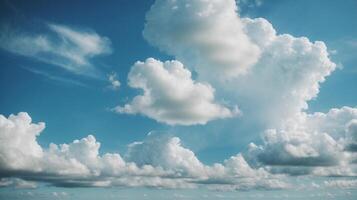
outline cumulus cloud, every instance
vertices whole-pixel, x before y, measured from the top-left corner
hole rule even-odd
[[[43,151],[40,145],[37,143],[36,138],[45,127],[44,123],[33,124],[30,117],[27,113],[20,113],[17,115],[11,115],[7,118],[0,114],[0,131],[1,135],[0,146],[0,169],[15,169],[20,170],[27,169],[38,170],[38,165],[37,160],[43,156]]]
[[[104,54],[111,53],[110,40],[107,38],[99,35],[93,31],[89,30],[81,30],[79,29],[57,24],[47,24],[47,32],[37,34],[17,31],[7,28],[8,29],[3,29],[0,35],[0,48],[13,53],[32,58],[43,62],[61,67],[73,73],[95,77],[98,77],[98,72],[91,62],[91,58]]]
[[[191,150],[184,147],[178,137],[171,137],[165,134],[158,134],[150,133],[143,141],[130,144],[125,160],[117,153],[111,153],[99,154],[100,143],[91,135],[85,138],[66,144],[57,145],[51,143],[49,148],[43,148],[37,143],[36,139],[44,127],[44,123],[33,124],[28,113],[20,113],[16,115],[12,115],[7,118],[1,115],[0,128],[1,147],[0,152],[0,168],[1,186],[12,186],[15,182],[18,187],[31,187],[34,182],[26,182],[26,180],[47,182],[56,186],[69,187],[98,187],[121,186],[136,187],[140,186],[164,188],[193,188],[206,185],[214,186],[225,185],[239,190],[244,189],[275,189],[287,186],[279,177],[270,174],[262,168],[254,169],[247,163],[241,153],[226,160],[222,164],[206,165],[201,162]]]
[[[247,72],[251,66],[255,64],[259,59],[260,53],[258,46],[251,42],[244,30],[244,26],[237,12],[238,9],[235,0],[225,1],[211,1],[203,0],[187,1],[189,0],[178,1],[156,0],[146,15],[146,21],[145,28],[143,32],[144,36],[151,44],[156,46],[163,51],[175,56],[179,60],[196,70],[200,76],[225,79],[238,76]]]
[[[181,125],[204,124],[208,121],[221,118],[232,117],[240,112],[236,106],[231,110],[219,104],[214,101],[214,89],[208,84],[192,80],[191,72],[184,67],[183,64],[177,61],[170,61],[162,62],[149,57],[145,62],[136,62],[132,67],[128,76],[129,86],[143,90],[143,94],[137,96],[129,103],[123,106],[116,107],[115,112],[133,114],[139,113],[145,115],[158,121],[173,125],[177,124]]]
[[[353,162],[355,156],[351,150],[351,145],[355,144],[354,131],[354,127],[357,117],[357,108],[344,107],[340,109],[332,109],[326,113],[315,113],[311,114],[301,113],[293,119],[286,120],[284,124],[278,129],[270,129],[265,131],[263,135],[263,145],[258,146],[254,144],[250,144],[250,154],[260,162],[266,165],[278,167],[271,169],[280,172],[296,173],[296,170],[304,170],[295,167],[297,166],[306,167],[316,167],[316,168],[305,170],[306,173],[312,173],[318,175],[355,176],[357,173],[357,169]]]
[[[315,42],[311,42],[308,38],[303,37],[297,38],[287,34],[278,35],[272,25],[266,20],[262,18],[253,19],[245,18],[242,19],[246,31],[253,42],[259,46],[262,52],[259,61],[251,69],[249,73],[219,87],[215,87],[224,89],[223,95],[229,96],[235,100],[241,108],[243,112],[253,116],[255,120],[263,122],[266,125],[272,127],[279,126],[285,119],[290,118],[308,108],[307,102],[316,97],[319,92],[320,85],[331,72],[335,69],[336,65],[331,61],[326,47],[324,43],[319,41]]]
[[[171,169],[181,173],[182,175],[191,176],[199,176],[204,169],[204,165],[197,159],[194,153],[190,150],[183,147],[178,137],[173,137],[164,134],[159,136],[153,132],[148,134],[148,135],[144,142],[136,142],[130,145],[129,145],[127,157],[128,160],[134,162],[138,165],[141,166],[145,165],[160,166],[166,169]]]
[[[237,12],[238,9],[234,0],[222,2],[197,0],[193,1],[173,1],[157,0],[148,13],[146,18],[147,22],[143,33],[148,42],[162,50],[172,55],[198,73],[198,81],[208,81],[217,91],[216,97],[220,97],[235,103],[240,107],[247,117],[264,130],[262,145],[250,144],[250,162],[263,166],[267,165],[270,171],[283,172],[289,171],[296,174],[306,173],[325,174],[353,174],[353,168],[345,167],[345,171],[337,170],[336,166],[350,166],[349,162],[353,162],[354,138],[355,123],[351,120],[355,119],[353,108],[332,109],[328,114],[321,113],[307,114],[308,102],[318,96],[320,84],[336,69],[336,64],[331,61],[326,45],[320,41],[311,41],[305,37],[295,37],[289,34],[278,34],[271,23],[262,18],[241,18]],[[251,55],[243,55],[247,51]]]
[[[316,97],[319,91],[319,86],[332,71],[336,68],[336,64],[331,61],[325,44],[320,41],[313,42],[304,36],[298,38],[288,34],[277,34],[271,23],[262,18],[241,18],[237,12],[238,8],[234,0],[224,1],[199,0],[191,1],[177,1],[157,0],[151,8],[146,17],[147,22],[143,33],[148,42],[162,50],[174,56],[186,66],[197,72],[198,80],[210,83],[217,91],[217,96],[238,104],[242,111],[259,123],[272,126],[279,125],[281,121],[308,108],[307,102]]]
[[[223,1],[206,0],[180,1],[157,0],[147,14],[144,36],[150,43],[180,60],[162,62],[151,58],[133,65],[128,77],[130,87],[142,90],[143,94],[135,96],[128,104],[114,108],[118,113],[142,114],[158,121],[172,125],[181,125],[204,124],[211,120],[232,117],[240,112],[237,108],[230,109],[222,104],[216,102],[215,99],[224,99],[238,104],[243,111],[257,126],[263,124],[262,144],[250,143],[247,154],[238,154],[220,163],[209,165],[203,164],[190,149],[184,147],[179,138],[166,135],[149,134],[144,140],[130,144],[124,158],[118,153],[100,155],[99,151],[100,145],[92,135],[68,144],[50,144],[49,148],[44,149],[37,143],[36,138],[45,127],[43,123],[34,124],[26,112],[6,118],[0,114],[0,175],[48,182],[58,186],[89,186],[96,187],[119,186],[139,186],[173,188],[192,188],[204,185],[219,190],[272,189],[291,187],[283,181],[281,173],[293,175],[309,174],[321,176],[357,176],[356,139],[357,109],[349,107],[333,109],[326,113],[307,113],[308,102],[318,95],[320,84],[336,69],[336,64],[330,60],[326,45],[319,41],[314,42],[305,37],[298,38],[288,34],[279,34],[268,21],[262,18],[252,19],[239,17],[235,0]],[[61,37],[55,43],[47,35],[1,38],[2,47],[16,53],[27,56],[64,67],[63,61],[57,62],[58,58],[66,60],[69,70],[79,73],[86,67],[91,67],[90,58],[108,51],[106,40],[94,33],[87,33],[56,25],[48,25],[51,31]],[[355,185],[355,183],[325,183],[335,187]],[[191,73],[184,65],[197,72],[198,76],[197,80],[193,80]],[[62,54],[60,50],[66,50],[74,55]],[[33,51],[26,49],[29,44],[35,47]],[[115,82],[115,77],[109,78],[109,82]],[[48,55],[56,59],[48,61]],[[72,47],[77,50],[73,54]]]
[[[327,113],[306,113],[309,101],[318,96],[320,84],[336,69],[336,64],[330,60],[326,45],[320,41],[311,41],[305,37],[295,37],[289,34],[278,34],[271,23],[262,18],[241,18],[237,12],[238,8],[234,0],[222,2],[213,0],[175,1],[157,0],[151,8],[146,17],[147,22],[143,34],[147,41],[167,53],[173,56],[198,74],[198,81],[209,82],[216,90],[215,98],[223,98],[240,106],[246,117],[264,130],[262,145],[251,144],[249,148],[249,162],[258,166],[266,166],[271,172],[280,173],[300,174],[313,173],[317,175],[355,175],[355,169],[351,163],[355,162],[355,114],[355,109],[346,107],[339,109],[333,109]],[[118,108],[120,112],[137,113],[130,107],[133,103],[126,106]],[[165,102],[155,101],[159,106],[166,105],[181,109],[172,111],[178,113],[183,108]],[[145,80],[144,91],[151,92],[147,87],[149,81]],[[342,166],[344,170],[337,169]],[[156,109],[155,114],[160,113]]]

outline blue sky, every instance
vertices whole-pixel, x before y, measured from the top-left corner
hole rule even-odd
[[[247,199],[307,198],[298,191],[309,190],[310,199],[352,199],[356,197],[357,94],[355,90],[357,82],[357,2],[353,0],[340,1],[249,0],[220,2],[197,0],[188,1],[148,0],[122,0],[101,2],[76,1],[46,2],[1,1],[0,12],[0,115],[0,198],[13,199],[50,199],[54,197],[66,199],[88,199],[105,194],[107,199],[182,199],[220,198],[227,199],[239,197]]]

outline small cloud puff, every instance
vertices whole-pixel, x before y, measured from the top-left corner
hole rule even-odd
[[[119,89],[121,84],[119,80],[117,78],[117,74],[114,72],[110,73],[108,76],[108,80],[110,84],[110,86],[109,87],[114,90],[118,90]]]

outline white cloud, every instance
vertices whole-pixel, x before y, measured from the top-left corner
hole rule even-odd
[[[319,91],[319,84],[336,68],[336,64],[331,61],[325,44],[319,41],[312,42],[306,37],[297,38],[287,34],[279,34],[268,21],[262,18],[253,19],[247,18],[241,18],[237,12],[237,6],[235,0],[223,1],[204,0],[184,1],[177,1],[157,0],[147,14],[144,36],[151,44],[172,55],[178,60],[198,73],[198,80],[210,83],[217,91],[217,97],[236,103],[247,116],[266,126],[280,125],[281,121],[294,115],[309,107],[306,102],[316,97]]]
[[[15,184],[13,180],[17,180],[16,187],[30,187],[35,183],[23,181],[27,180],[47,182],[56,186],[75,187],[79,186],[94,187],[124,186],[133,187],[144,186],[162,188],[193,188],[207,184],[216,186],[223,185],[228,185],[238,190],[243,189],[275,189],[286,184],[276,176],[269,174],[263,169],[252,169],[241,154],[231,157],[222,164],[206,165],[202,164],[192,151],[182,146],[179,138],[161,134],[149,134],[145,140],[130,144],[125,161],[118,153],[99,155],[100,143],[91,135],[85,138],[61,145],[51,144],[47,150],[38,145],[36,138],[44,128],[44,123],[33,124],[27,113],[21,113],[17,115],[11,115],[8,119],[0,114],[0,136],[2,144],[0,151],[0,175],[12,178],[1,179],[0,186],[10,186]],[[8,156],[16,153],[16,157]],[[14,145],[15,140],[19,145]],[[12,144],[6,146],[3,144]]]
[[[263,145],[259,146],[253,145],[250,146],[250,154],[261,163],[275,167],[276,165],[278,169],[271,169],[291,173],[296,173],[296,166],[307,167],[317,167],[312,169],[308,169],[305,173],[312,173],[318,175],[353,176],[357,174],[357,169],[352,162],[355,158],[353,152],[345,151],[350,149],[348,147],[355,142],[351,134],[354,130],[354,125],[357,118],[357,108],[344,107],[340,109],[332,109],[326,113],[316,113],[310,114],[302,113],[294,118],[286,120],[280,128],[267,130],[263,135]]]
[[[0,168],[4,170],[9,169],[18,169],[16,170],[31,169],[37,171],[39,167],[38,159],[43,156],[43,151],[39,144],[37,143],[36,138],[45,127],[45,123],[41,123],[35,124],[31,123],[31,119],[28,114],[23,112],[16,115],[11,115],[7,118],[0,114],[0,131],[1,135],[0,146]]]
[[[355,124],[352,120],[356,118],[353,108],[332,109],[328,114],[321,113],[307,114],[308,102],[318,96],[320,84],[336,69],[336,64],[331,61],[326,45],[320,41],[311,41],[305,37],[297,37],[287,34],[279,34],[267,20],[262,18],[240,18],[235,0],[222,2],[213,0],[173,1],[157,0],[147,15],[144,36],[151,44],[172,55],[198,73],[198,81],[208,82],[217,90],[215,96],[235,103],[240,106],[246,117],[264,130],[263,145],[251,144],[250,149],[251,156],[250,162],[262,166],[268,165],[267,169],[273,172],[297,174],[312,173],[318,175],[353,175],[355,170],[349,162],[353,162],[354,137]],[[161,101],[154,101],[159,106],[169,105],[169,109],[178,107]],[[145,85],[140,87],[149,94],[152,92],[145,79]],[[135,112],[128,103],[127,112]],[[119,107],[119,111],[124,112],[126,107]],[[344,170],[337,170],[338,166],[344,166]],[[155,94],[150,99],[160,95]]]
[[[109,39],[101,36],[94,32],[89,30],[85,30],[75,29],[67,26],[55,24],[48,24],[48,32],[40,34],[34,34],[6,29],[2,30],[0,37],[0,47],[3,49],[16,54],[36,59],[43,62],[61,67],[71,72],[94,77],[98,77],[98,72],[91,62],[91,58],[99,55],[111,53],[111,44]]]
[[[354,132],[354,123],[349,121],[356,117],[349,114],[349,108],[342,108],[342,116],[334,116],[334,110],[330,111],[324,118],[322,113],[308,114],[304,111],[308,109],[308,102],[318,95],[320,84],[336,69],[336,64],[331,61],[325,44],[320,41],[313,42],[304,36],[298,38],[288,34],[279,34],[268,21],[262,18],[253,19],[240,17],[234,0],[222,2],[209,0],[181,1],[173,1],[157,0],[147,15],[147,22],[144,32],[144,37],[152,44],[172,55],[197,72],[199,81],[208,81],[217,91],[216,97],[224,99],[239,105],[248,120],[254,121],[257,126],[266,129],[263,139],[264,144],[259,146],[251,144],[251,152],[261,165],[281,166],[270,170],[284,172],[289,169],[293,173],[305,173],[326,174],[334,172],[341,174],[348,171],[335,170],[335,166],[349,165],[345,161],[351,158],[351,153],[345,152],[346,148],[352,150],[354,142],[346,146],[346,137],[340,134],[345,134],[347,123],[351,123],[348,129],[351,139]],[[240,57],[245,50],[252,53],[246,60]],[[300,168],[296,166],[314,166],[315,170]],[[241,64],[248,60],[249,64]],[[232,55],[235,59],[230,60]],[[226,55],[221,57],[216,55]]]
[[[245,29],[253,42],[259,46],[262,52],[261,57],[257,63],[251,68],[250,72],[220,87],[215,85],[215,88],[224,90],[223,94],[232,98],[236,101],[241,108],[243,112],[253,116],[255,120],[262,122],[266,125],[272,127],[279,126],[286,118],[290,118],[308,108],[307,102],[316,97],[319,91],[319,84],[334,70],[336,66],[329,58],[326,46],[323,42],[311,42],[306,38],[296,38],[288,34],[278,35],[270,23],[266,20],[261,18],[256,19],[242,18]]]
[[[168,135],[158,135],[152,132],[148,134],[147,138],[142,142],[137,142],[129,145],[127,157],[128,160],[133,162],[140,166],[146,165],[159,166],[169,170],[174,170],[178,172],[184,176],[192,176],[196,177],[202,175],[204,169],[204,165],[197,159],[194,153],[190,150],[183,147],[182,146],[178,137],[172,137]]]
[[[179,61],[162,62],[151,58],[134,64],[128,76],[129,86],[142,90],[144,94],[134,97],[132,101],[122,107],[118,106],[115,110],[121,113],[145,115],[158,121],[173,125],[204,124],[211,120],[232,117],[238,113],[237,109],[231,110],[215,101],[215,98],[237,103],[258,127],[263,123],[263,144],[258,145],[251,143],[247,154],[238,154],[220,163],[204,165],[190,149],[185,148],[178,137],[151,134],[142,141],[131,144],[124,159],[118,153],[99,155],[100,144],[92,135],[68,144],[56,145],[52,143],[48,149],[44,149],[37,143],[36,138],[45,127],[43,123],[33,124],[26,112],[8,117],[0,116],[0,174],[8,173],[23,178],[19,172],[27,173],[26,177],[62,186],[91,186],[95,187],[118,186],[138,186],[176,188],[191,188],[204,185],[220,190],[273,189],[290,187],[288,183],[281,181],[285,176],[275,174],[285,173],[294,175],[309,174],[321,176],[357,176],[356,141],[357,109],[348,107],[332,109],[327,113],[307,113],[308,102],[317,96],[320,85],[337,66],[331,61],[325,44],[319,41],[313,42],[304,37],[297,38],[287,34],[279,34],[268,21],[262,18],[252,19],[239,17],[235,1],[215,1],[211,0],[177,1],[157,0],[148,13],[144,33],[144,37],[152,44],[180,60],[198,73],[197,81],[192,79],[190,71]],[[6,37],[1,37],[2,47],[10,51],[64,67],[78,73],[86,67],[93,67],[89,59],[96,55],[108,52],[108,41],[94,33],[75,31],[65,26],[49,25],[52,32],[61,36],[58,44],[53,42],[48,35],[9,37],[9,43],[4,42]],[[330,185],[352,185],[343,183],[334,183]],[[115,77],[109,77],[109,82],[115,82]],[[47,54],[56,59],[48,61]],[[33,45],[33,50],[27,47]]]
[[[158,121],[173,125],[177,124],[181,125],[204,124],[208,121],[221,118],[232,117],[240,112],[237,107],[231,110],[219,104],[214,102],[214,90],[209,84],[199,82],[192,80],[190,71],[185,68],[179,61],[169,61],[163,62],[150,58],[143,62],[136,62],[133,66],[128,76],[129,82],[129,86],[143,90],[143,95],[139,95],[133,98],[131,102],[123,106],[116,107],[115,112],[133,114],[139,113],[145,115]]]
[[[117,78],[117,74],[113,72],[114,73],[109,74],[108,76],[108,80],[110,83],[110,88],[114,90],[118,90],[121,84],[119,80]]]
[[[178,1],[157,0],[146,15],[147,22],[143,33],[145,38],[152,44],[156,46],[161,50],[173,55],[186,65],[197,70],[199,76],[224,79],[236,77],[249,71],[250,67],[258,61],[260,54],[259,48],[252,42],[244,31],[244,26],[237,13],[238,9],[234,0],[224,1],[214,1],[200,0],[190,1],[186,0]]]

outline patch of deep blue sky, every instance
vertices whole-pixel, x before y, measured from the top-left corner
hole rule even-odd
[[[40,0],[35,2],[25,1],[1,1],[0,10],[0,23],[27,32],[42,32],[44,23],[55,23],[75,27],[92,29],[100,35],[108,37],[112,43],[113,54],[96,58],[93,63],[105,73],[116,72],[122,85],[118,92],[105,89],[108,83],[104,81],[90,79],[72,74],[58,67],[6,52],[0,50],[0,112],[5,115],[22,111],[28,112],[35,122],[42,121],[46,122],[47,127],[39,138],[39,142],[46,147],[50,142],[59,143],[66,143],[93,133],[102,144],[101,152],[118,151],[123,154],[127,144],[144,138],[147,133],[152,130],[168,131],[183,138],[183,143],[196,152],[201,160],[208,163],[220,161],[244,149],[249,141],[258,138],[259,134],[250,129],[251,132],[240,136],[228,143],[225,138],[236,134],[234,130],[222,133],[220,120],[211,122],[207,125],[209,129],[196,126],[181,128],[175,128],[161,124],[142,116],[120,115],[108,111],[108,109],[124,103],[138,92],[129,88],[126,84],[126,78],[132,64],[136,61],[152,57],[162,60],[172,59],[172,57],[162,53],[156,48],[149,45],[141,36],[145,21],[145,14],[153,2],[152,0],[115,0],[102,2],[96,1],[50,1]],[[350,106],[356,106],[357,98],[356,88],[357,84],[357,19],[357,1],[353,0],[340,1],[336,0],[265,0],[261,6],[253,6],[243,5],[240,12],[242,16],[261,17],[268,19],[279,33],[287,33],[297,36],[305,36],[312,40],[321,40],[325,42],[333,54],[333,61],[341,65],[343,69],[335,71],[322,86],[318,98],[310,102],[310,111],[326,111],[333,107]],[[27,70],[36,69],[54,76],[69,79],[69,81],[59,81]],[[70,81],[75,81],[85,85],[75,84]],[[211,130],[207,134],[202,130]]]

